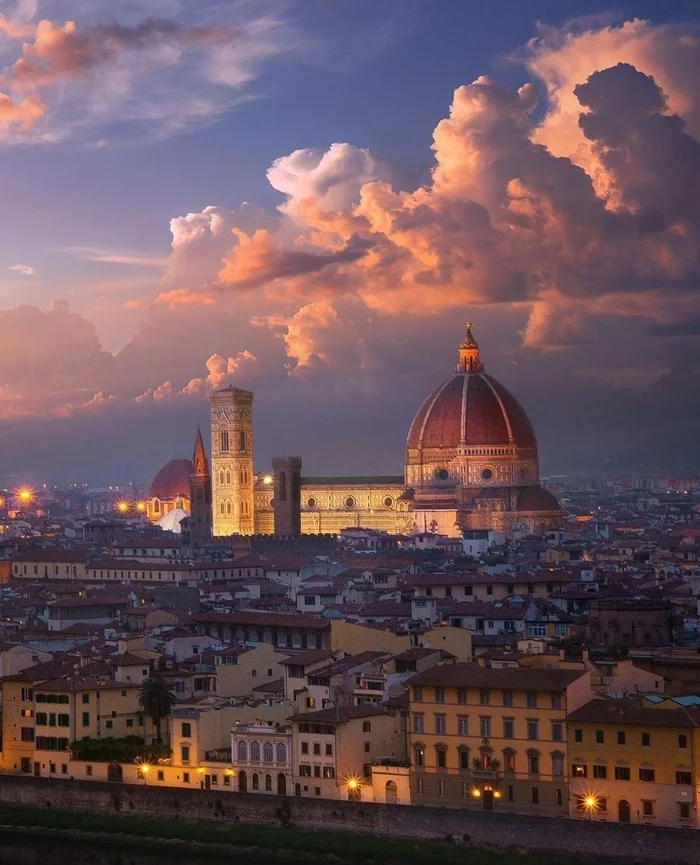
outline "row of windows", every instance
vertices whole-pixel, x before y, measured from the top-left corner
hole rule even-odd
[[[680,767],[675,774],[675,780],[676,784],[686,785],[692,784],[692,772],[685,767]],[[614,780],[631,781],[631,770],[629,766],[616,765],[614,769]],[[649,766],[643,766],[638,769],[638,781],[655,782],[655,769]],[[572,766],[572,778],[588,778],[588,764],[575,762]],[[602,780],[608,778],[608,770],[606,764],[592,764],[592,778]]]
[[[470,760],[470,750],[465,747],[459,747],[457,751],[457,761],[456,768],[462,771],[473,770],[479,772],[497,771],[502,768],[504,774],[515,774],[517,770],[517,752],[511,749],[507,749],[502,752],[503,762],[497,760],[490,748],[483,748],[479,750],[479,754]],[[527,760],[527,773],[531,775],[539,775],[542,770],[541,753],[535,750],[528,750],[525,755]],[[435,748],[435,763],[438,769],[444,769],[453,768],[448,761],[449,748],[442,744],[437,744]],[[554,751],[551,755],[551,776],[564,776],[564,753]],[[424,744],[416,744],[413,751],[415,768],[424,768],[426,750]]]
[[[542,708],[561,709],[563,705],[563,699],[562,694],[554,692],[549,694],[528,690],[525,694],[525,705],[529,708]],[[513,690],[494,691],[487,689],[481,689],[477,692],[478,698],[474,701],[483,706],[494,705],[501,705],[505,707],[514,707],[514,694]],[[473,702],[469,699],[470,689],[457,689],[457,704],[465,705]],[[433,691],[434,703],[443,704],[447,702],[445,688],[435,687]],[[413,702],[422,702],[427,694],[427,690],[419,686],[413,688]]]
[[[306,755],[310,753],[316,756],[320,756],[322,752],[322,744],[317,742],[313,743],[310,743],[306,741],[302,741],[300,746],[302,754]],[[325,743],[324,752],[326,756],[333,756],[333,743]],[[312,744],[312,751],[309,750],[309,745]]]
[[[48,726],[53,727],[57,726],[62,727],[68,727],[70,723],[70,716],[67,714],[59,714],[53,713],[37,712],[35,718],[36,726]]]
[[[231,500],[226,501],[221,501],[219,507],[219,511],[221,515],[232,515],[235,509]],[[240,512],[242,516],[250,516],[250,503],[245,499],[240,502]]]
[[[474,735],[478,735],[482,738],[491,738],[493,728],[492,719],[488,717],[479,717],[478,722],[478,734],[475,730]],[[502,718],[502,738],[509,739],[516,739],[516,718]],[[526,719],[525,738],[531,740],[539,740],[540,725],[538,719]],[[447,716],[442,714],[434,714],[434,733],[441,735],[451,735],[447,728]],[[559,742],[564,740],[564,722],[554,720],[551,724],[551,740]],[[422,713],[414,713],[412,720],[413,733],[422,734],[426,732],[425,717]],[[469,716],[457,716],[457,728],[455,732],[457,736],[469,736]]]
[[[221,451],[226,453],[230,451],[230,440],[229,431],[224,429],[220,431],[219,443]],[[247,449],[248,439],[248,433],[244,430],[240,430],[238,434],[238,450],[245,453]]]
[[[242,763],[249,762],[261,762],[270,763],[274,762],[281,763],[286,763],[287,759],[287,747],[285,743],[277,743],[275,747],[272,742],[265,742],[261,745],[259,741],[253,741],[249,743],[245,740],[239,740],[236,747],[236,753],[237,761]]]
[[[324,766],[316,765],[312,766],[308,764],[299,764],[298,771],[300,777],[312,777],[330,779],[335,779],[335,768],[332,766]]]
[[[628,735],[626,731],[616,731],[615,738],[616,745],[627,745]],[[594,740],[596,744],[605,744],[606,740],[606,730],[594,730]],[[642,746],[647,747],[651,747],[651,733],[647,732],[641,732],[639,741]],[[688,738],[687,734],[677,734],[677,747],[685,750],[688,746]],[[579,743],[584,743],[584,730],[577,727],[574,731],[574,742]]]
[[[230,485],[232,476],[230,471],[224,471],[223,469],[219,471],[218,477],[220,485]],[[239,481],[241,485],[249,484],[251,477],[249,470],[245,468],[241,468],[239,472]]]

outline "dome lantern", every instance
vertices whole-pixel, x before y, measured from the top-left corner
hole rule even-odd
[[[482,372],[484,369],[484,365],[480,360],[480,352],[479,345],[473,335],[471,321],[466,321],[466,333],[464,338],[460,344],[458,350],[458,363],[456,369],[456,373]]]

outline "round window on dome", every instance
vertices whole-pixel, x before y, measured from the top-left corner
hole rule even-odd
[[[310,508],[315,508],[316,506],[316,502],[315,498],[311,497],[307,500],[307,507]]]
[[[437,480],[446,480],[449,478],[449,474],[448,470],[444,468],[440,468],[435,471],[435,476]]]
[[[494,471],[490,468],[484,468],[481,472],[481,479],[484,481],[489,481],[493,479],[494,475]]]
[[[391,508],[394,502],[392,497],[391,496],[387,496],[384,500],[384,506],[388,508]]]
[[[353,508],[355,505],[355,500],[352,496],[348,496],[345,501],[345,506],[348,508]]]

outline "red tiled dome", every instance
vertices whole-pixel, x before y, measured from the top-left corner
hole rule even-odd
[[[407,442],[408,448],[450,448],[480,446],[515,446],[525,449],[536,449],[537,445],[534,432],[526,413],[512,394],[495,379],[481,371],[473,372],[457,372],[425,400],[415,417],[409,431]]]
[[[528,512],[545,511],[560,511],[560,506],[555,496],[540,486],[533,486],[525,489],[519,496],[517,505],[518,511]]]
[[[189,459],[173,459],[160,469],[150,486],[149,497],[163,499],[173,499],[179,496],[190,496],[190,474],[193,466]]]

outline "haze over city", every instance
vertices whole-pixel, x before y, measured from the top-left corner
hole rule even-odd
[[[560,2],[471,4],[442,0],[236,2],[21,0],[0,4],[0,176],[4,207],[0,253],[0,474],[99,484],[147,480],[170,457],[189,456],[196,425],[207,426],[209,393],[229,383],[255,392],[255,467],[277,453],[301,453],[310,474],[401,473],[407,429],[423,398],[451,373],[466,318],[473,320],[485,367],[519,398],[534,423],[543,473],[680,470],[697,468],[700,305],[700,134],[698,5],[690,2],[576,3],[577,18],[564,20]]]

